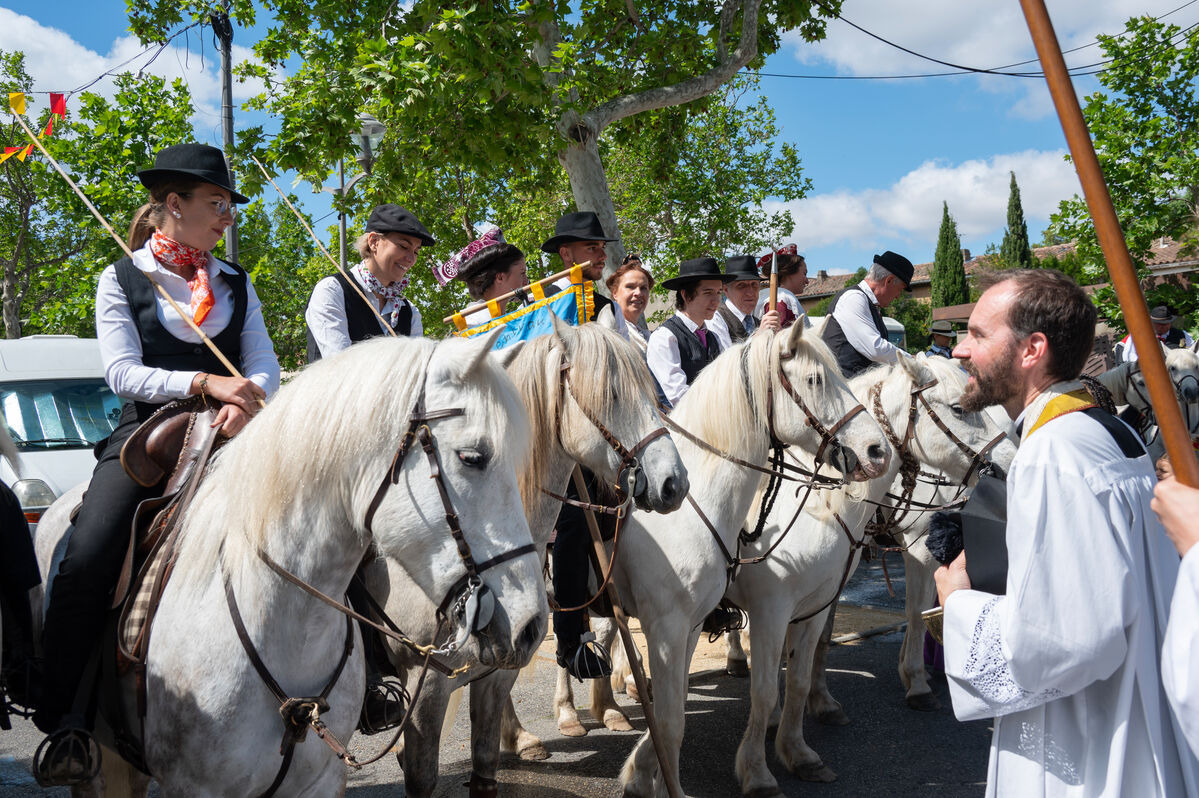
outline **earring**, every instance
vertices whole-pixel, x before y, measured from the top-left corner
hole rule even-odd
[[[177,219],[181,219],[181,214],[177,211],[172,211],[173,216]]]

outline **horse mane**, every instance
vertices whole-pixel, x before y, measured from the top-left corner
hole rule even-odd
[[[293,537],[297,543],[321,528],[353,527],[363,535],[362,518],[348,518],[345,512],[381,479],[387,461],[398,447],[408,427],[409,418],[437,348],[437,366],[458,364],[466,353],[454,343],[417,338],[375,338],[307,366],[272,398],[264,409],[215,455],[186,515],[175,579],[208,579],[214,574],[222,542],[228,563],[249,557],[275,533]],[[482,391],[479,379],[455,384],[463,398],[497,429],[517,424],[519,429],[501,433],[504,440],[524,440],[523,407],[507,380],[490,381],[497,391]],[[496,453],[497,460],[521,459],[528,452],[525,447],[502,446]],[[488,357],[478,368],[503,373],[499,363]]]
[[[541,497],[541,489],[546,483],[552,442],[559,429],[559,415],[562,407],[561,382],[558,369],[565,356],[571,362],[570,380],[579,403],[597,418],[609,417],[615,404],[626,404],[651,399],[657,395],[648,369],[635,348],[613,331],[599,324],[587,324],[579,327],[561,325],[556,332],[533,339],[526,343],[510,364],[508,372],[528,413],[532,451],[527,466],[518,473],[522,502],[526,508],[534,507]]]

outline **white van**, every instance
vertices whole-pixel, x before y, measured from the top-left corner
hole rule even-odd
[[[122,402],[106,384],[97,340],[72,336],[38,335],[14,340],[0,340],[0,413],[21,457],[21,475],[15,474],[6,459],[0,466],[0,478],[13,489],[32,528],[46,507],[70,488],[89,479],[96,463],[93,451],[94,444],[109,436],[118,423]]]

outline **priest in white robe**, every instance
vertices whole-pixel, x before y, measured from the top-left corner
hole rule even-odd
[[[969,337],[954,350],[971,376],[961,402],[965,410],[1001,403],[1021,431],[1021,445],[1009,471],[1006,538],[1008,565],[1005,596],[971,590],[963,556],[936,573],[944,617],[946,672],[955,713],[960,720],[995,718],[988,772],[987,796],[1199,796],[1199,767],[1169,709],[1161,683],[1159,654],[1179,561],[1149,505],[1155,480],[1151,461],[1123,426],[1111,431],[1088,411],[1089,400],[1074,381],[1090,351],[1096,311],[1070,279],[1050,270],[1013,271],[984,294],[970,319]]]
[[[1162,654],[1162,672],[1164,686],[1177,720],[1185,733],[1193,752],[1199,753],[1199,545],[1199,495],[1199,489],[1188,487],[1174,479],[1165,479],[1158,483],[1152,505],[1183,559],[1171,606],[1170,618]]]

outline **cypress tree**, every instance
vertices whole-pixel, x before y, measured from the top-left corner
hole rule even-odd
[[[931,288],[930,297],[933,308],[969,303],[969,290],[966,277],[960,239],[955,222],[949,214],[947,204],[943,202],[943,215],[933,267],[930,276]]]
[[[1023,213],[1019,189],[1013,171],[1011,176],[1006,228],[1000,251],[1000,259],[1004,268],[1030,268],[1035,265],[1031,252],[1026,223]]]

